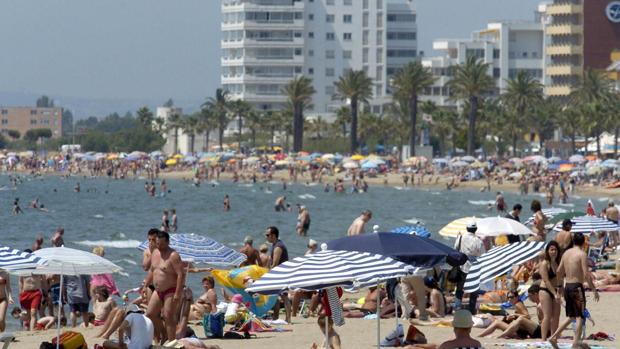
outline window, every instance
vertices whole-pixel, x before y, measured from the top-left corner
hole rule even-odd
[[[501,72],[500,68],[494,68],[493,71],[493,77],[495,78],[499,78],[501,76]]]
[[[379,45],[383,45],[383,32],[382,30],[378,30],[376,33],[376,44]]]
[[[335,91],[335,89],[333,85],[329,85],[325,87],[325,94],[328,95],[334,95]]]
[[[390,40],[416,40],[417,37],[416,32],[388,32],[387,35],[387,39]]]
[[[297,57],[298,56],[302,55],[302,49],[300,48],[295,48],[294,53]]]
[[[308,32],[308,37],[312,39],[313,37],[314,39],[314,32]]]
[[[368,45],[369,39],[369,32],[368,30],[364,30],[363,33],[363,45]]]
[[[325,72],[325,76],[329,77],[333,77],[335,75],[335,71],[334,68],[326,68]]]
[[[369,25],[369,15],[368,13],[364,13],[363,16],[363,27],[368,27]]]
[[[345,14],[344,16],[343,14],[343,23],[352,23],[352,15],[349,15]]]
[[[308,50],[308,56],[313,57],[314,55],[314,50]]]
[[[312,14],[308,14],[308,19],[309,21],[313,21],[314,19],[314,14],[310,13]]]
[[[31,119],[30,122],[31,125],[36,125],[37,124],[37,120],[35,119]]]
[[[363,51],[363,63],[367,63],[369,59],[369,52],[368,48],[364,48]]]
[[[416,50],[404,49],[391,49],[387,51],[387,56],[390,57],[411,58],[418,56]]]
[[[383,63],[383,50],[382,48],[378,48],[376,51],[376,63]]]
[[[483,49],[467,49],[466,52],[466,57],[475,57],[476,59],[480,59],[484,58],[485,54],[485,50]]]
[[[326,0],[326,4],[329,5],[334,5],[335,3],[335,1],[333,0]]]
[[[329,32],[327,33],[326,34],[326,40],[331,41],[335,40],[335,34],[333,32]]]
[[[343,53],[343,59],[351,59],[352,57],[352,51],[348,50],[344,50]]]
[[[343,33],[343,40],[347,41],[351,41],[352,39],[352,33]]]
[[[4,125],[8,124],[8,119],[2,119],[2,124]]]
[[[308,68],[308,73],[309,75],[313,75],[314,73],[314,68]]]
[[[500,49],[494,49],[493,52],[493,59],[499,59],[500,57]]]
[[[335,16],[332,14],[327,14],[326,17],[326,22],[329,23],[334,23],[335,21]]]
[[[383,66],[377,66],[376,69],[375,80],[382,80],[383,78]]]
[[[343,0],[343,5],[347,6],[351,6],[352,4],[352,0]]]
[[[387,15],[387,21],[390,22],[415,22],[416,20],[416,15],[414,14],[397,13],[397,14],[393,13]]]
[[[377,13],[376,18],[376,26],[378,27],[382,27],[383,25],[383,14],[381,13]]]
[[[326,59],[334,59],[335,57],[335,51],[333,50],[326,50],[325,53],[326,53],[325,55]]]
[[[38,110],[34,109],[30,111],[30,115],[37,115],[37,111]]]
[[[368,9],[369,2],[367,1],[369,0],[363,0],[363,9],[366,10]]]
[[[8,114],[8,110],[6,109],[2,109],[1,112],[2,115],[4,115]]]

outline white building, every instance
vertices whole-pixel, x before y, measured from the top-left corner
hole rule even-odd
[[[183,129],[179,127],[177,135],[178,138],[177,143],[177,153],[188,154],[191,150],[191,137],[185,133]],[[164,125],[166,125],[169,118],[173,115],[183,116],[183,112],[182,108],[176,107],[158,107],[156,110],[156,118],[164,120]],[[163,134],[166,141],[162,149],[163,152],[167,154],[174,154],[175,138],[175,134],[174,130],[166,130]],[[206,150],[205,143],[205,138],[204,134],[196,134],[194,142],[194,152],[198,152]]]
[[[389,77],[400,67],[417,56],[417,37],[416,14],[411,0],[315,0],[311,1],[289,0],[222,0],[222,56],[221,60],[222,72],[221,81],[224,89],[228,90],[234,98],[247,100],[260,110],[283,109],[286,105],[286,97],[282,92],[283,87],[296,76],[304,75],[312,79],[316,93],[313,98],[313,107],[307,114],[330,117],[344,102],[332,99],[335,92],[334,83],[346,69],[365,70],[375,83],[372,107],[375,112],[380,112],[387,99]]]
[[[544,31],[542,21],[501,21],[489,23],[486,29],[473,32],[470,39],[442,39],[433,41],[433,49],[440,52],[439,56],[424,58],[421,64],[430,68],[437,80],[420,98],[435,102],[438,106],[457,107],[456,101],[450,99],[451,93],[446,85],[453,75],[453,66],[464,63],[469,56],[474,56],[489,64],[489,74],[495,78],[497,88],[494,94],[498,94],[506,88],[508,79],[515,77],[519,71],[524,71],[543,83],[544,57]]]

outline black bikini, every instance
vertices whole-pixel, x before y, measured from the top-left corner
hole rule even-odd
[[[557,275],[550,266],[548,269],[548,276],[550,280],[555,279]],[[543,287],[540,287],[539,290],[547,292],[552,299],[555,299],[555,297],[551,291],[547,288]]]

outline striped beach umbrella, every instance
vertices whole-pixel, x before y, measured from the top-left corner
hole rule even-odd
[[[480,285],[493,280],[497,277],[507,274],[512,270],[513,266],[522,264],[538,256],[545,246],[546,242],[529,242],[525,241],[501,246],[492,249],[480,256],[472,265],[466,277],[464,288],[464,292],[471,293],[479,290]]]
[[[416,271],[414,267],[381,255],[348,251],[335,251],[325,250],[288,261],[272,269],[245,290],[251,293],[270,294],[277,294],[285,291],[298,289],[311,291],[340,286],[340,287],[359,288],[374,285],[385,280],[409,275]]]
[[[247,259],[246,255],[228,247],[212,239],[205,236],[194,234],[170,234],[170,247],[178,252],[182,260],[189,262],[200,263],[223,267],[238,266]],[[148,247],[148,241],[144,241],[137,249],[146,250]]]
[[[448,237],[456,238],[457,236],[466,232],[466,228],[469,223],[477,219],[474,217],[464,217],[455,220],[449,223],[440,230],[439,233],[441,236]]]
[[[620,230],[620,226],[619,225],[605,219],[595,216],[586,215],[582,216],[576,217],[571,218],[573,225],[570,232],[577,232],[586,233],[604,231],[616,231]],[[561,222],[558,222],[553,229],[555,231],[561,231],[562,229]]]
[[[31,253],[26,252],[15,249],[5,246],[0,246],[0,269],[15,269],[34,268],[39,265],[43,265],[47,263],[46,260]]]
[[[411,225],[409,226],[402,226],[391,230],[392,233],[407,234],[411,234],[416,235],[421,237],[430,238],[431,236],[431,232],[425,227],[421,225]]]
[[[544,208],[546,209],[542,209],[542,213],[547,217],[550,219],[560,214],[566,213],[567,211],[566,209],[560,208]],[[535,216],[533,215],[523,224],[528,225],[533,224]]]

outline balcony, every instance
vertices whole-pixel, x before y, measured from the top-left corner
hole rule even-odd
[[[582,5],[578,4],[566,3],[556,4],[548,5],[546,9],[546,15],[564,15],[577,14],[582,13],[583,9]]]
[[[547,27],[546,32],[547,35],[568,35],[583,34],[583,26],[574,24],[557,24],[555,25],[551,25]]]
[[[566,44],[564,45],[556,45],[548,46],[546,47],[546,51],[547,55],[579,55],[583,53],[583,47],[580,45],[576,45]]]
[[[553,86],[549,86],[545,87],[545,94],[548,96],[568,96],[572,91],[572,89],[570,85],[551,85]]]
[[[560,76],[579,75],[583,72],[581,66],[568,64],[557,64],[555,65],[551,65],[546,68],[546,75],[551,76]]]

